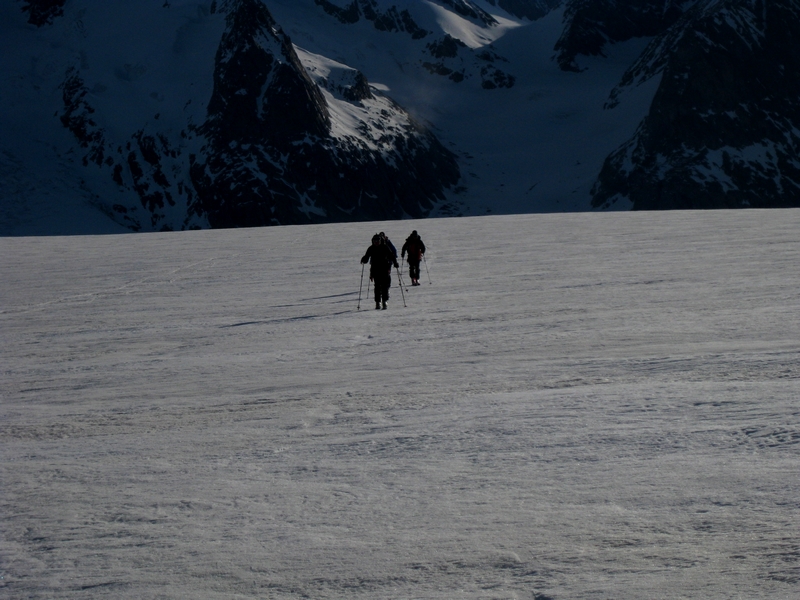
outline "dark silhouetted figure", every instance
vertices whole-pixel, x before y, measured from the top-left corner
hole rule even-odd
[[[382,240],[380,236],[377,234],[372,237],[372,243],[361,260],[362,264],[370,263],[370,280],[374,282],[376,309],[386,309],[389,296],[389,288],[391,284],[391,266],[399,267],[399,266],[391,250]]]
[[[420,264],[426,249],[424,244],[415,229],[406,240],[401,250],[401,258],[408,254],[409,275],[413,286],[419,286],[420,268]]]

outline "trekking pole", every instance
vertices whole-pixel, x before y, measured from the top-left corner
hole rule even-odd
[[[423,256],[423,260],[426,268],[426,272],[429,279],[429,284],[433,284],[432,283],[429,272],[426,259],[424,253]]]
[[[404,307],[408,307],[407,306],[404,295],[403,289],[404,285],[402,279],[399,269],[396,269],[398,274],[399,286],[401,291],[401,295],[403,299]]]
[[[402,275],[403,269],[402,262],[399,264],[401,265],[398,273],[398,277],[399,285],[406,288],[405,291],[408,291],[408,287],[405,285],[402,279]]]
[[[360,286],[359,291],[358,304],[357,309],[360,310],[361,293],[363,286],[363,282],[364,268],[365,266],[362,262],[362,269]]]

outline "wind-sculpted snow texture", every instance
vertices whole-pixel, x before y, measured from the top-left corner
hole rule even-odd
[[[797,520],[800,509],[800,383],[799,210],[693,211],[491,217],[86,237],[0,238],[0,327],[3,331],[0,481],[0,597],[17,599],[266,598],[668,599],[795,598],[800,582]],[[404,306],[395,280],[386,312],[372,310],[365,283],[358,311],[360,255],[377,229],[399,243],[416,228],[428,247],[421,286],[407,288]]]
[[[593,206],[608,207],[621,198],[633,202],[633,209],[659,209],[773,207],[800,206],[800,5],[796,2],[765,2],[761,0],[706,0],[697,4],[654,41],[623,79],[622,86],[612,93],[612,106],[625,87],[653,78],[661,78],[649,112],[632,139],[607,158],[594,189]]]

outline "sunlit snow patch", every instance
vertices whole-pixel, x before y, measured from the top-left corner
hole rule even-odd
[[[380,95],[373,95],[370,90],[369,97],[357,97],[352,95],[359,86],[366,85],[365,77],[357,70],[322,56],[307,51],[295,46],[298,57],[309,75],[321,90],[328,105],[331,121],[331,137],[352,141],[359,140],[372,150],[385,150],[388,136],[400,133],[411,125],[410,120],[390,98]],[[380,91],[389,88],[370,85],[371,90]]]
[[[436,21],[443,31],[453,37],[460,40],[469,47],[473,49],[481,48],[494,42],[502,37],[509,31],[522,26],[522,22],[492,14],[491,16],[496,20],[496,24],[489,27],[475,23],[458,15],[445,7],[429,2],[425,2],[434,13]]]

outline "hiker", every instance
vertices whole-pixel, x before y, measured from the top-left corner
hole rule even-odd
[[[419,281],[420,273],[420,264],[426,249],[424,244],[415,229],[406,240],[401,250],[401,259],[408,253],[409,274],[412,282],[412,286],[416,286],[420,285]]]
[[[391,241],[383,231],[378,234],[380,237],[382,242],[388,246],[392,253],[395,260],[397,259],[397,252],[396,248]]]
[[[372,243],[361,260],[362,264],[370,263],[370,280],[374,282],[376,309],[386,309],[389,296],[389,288],[391,284],[391,267],[400,268],[388,245],[383,243],[380,235],[375,234],[372,239]]]

